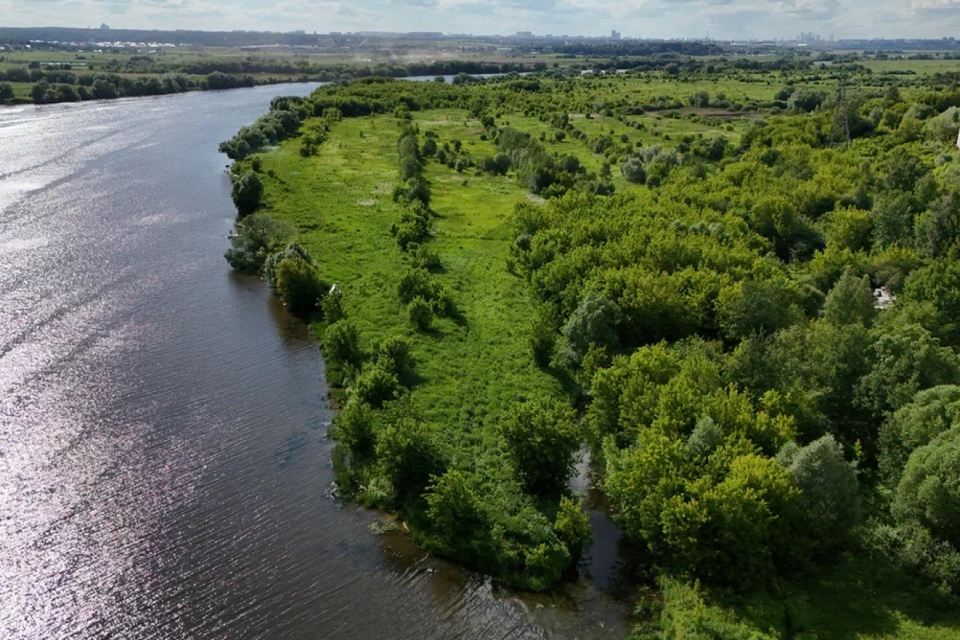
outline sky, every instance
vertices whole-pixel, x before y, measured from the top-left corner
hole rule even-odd
[[[613,28],[630,37],[659,38],[794,38],[802,31],[840,38],[939,38],[960,35],[960,0],[274,0],[0,0],[0,26],[99,26],[102,21],[115,28],[286,31],[302,29],[311,32],[374,30],[397,31],[440,31],[448,33],[509,34],[521,30],[554,35],[607,35]]]

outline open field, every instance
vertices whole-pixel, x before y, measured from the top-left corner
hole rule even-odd
[[[866,60],[861,63],[875,73],[901,73],[910,72],[920,75],[925,75],[937,73],[960,73],[960,60]]]
[[[265,177],[269,212],[299,228],[297,240],[319,259],[323,278],[343,288],[348,317],[355,319],[365,344],[399,333],[412,339],[420,382],[413,395],[421,400],[429,416],[439,424],[462,425],[495,421],[504,405],[532,392],[559,393],[558,382],[536,368],[526,355],[526,335],[523,318],[532,303],[524,286],[503,268],[511,239],[505,219],[525,193],[511,180],[474,178],[442,168],[432,168],[428,175],[434,187],[434,206],[437,216],[435,246],[445,268],[436,278],[451,289],[463,315],[463,320],[438,319],[429,334],[415,333],[396,297],[396,276],[406,267],[406,256],[398,250],[389,229],[399,210],[390,197],[396,174],[397,122],[384,118],[346,120],[335,127],[317,158],[301,159],[294,140],[264,156],[264,169],[275,171],[278,178]],[[489,153],[493,147],[468,134],[478,123],[463,125],[464,114],[431,114],[426,125],[437,131],[445,141],[459,136],[473,153]]]

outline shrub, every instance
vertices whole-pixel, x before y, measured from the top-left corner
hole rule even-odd
[[[348,320],[344,319],[336,322],[325,329],[322,340],[325,358],[335,364],[346,364],[355,365],[359,363],[362,357],[359,345],[359,335],[353,324]]]
[[[277,251],[286,238],[292,234],[292,228],[287,223],[276,220],[262,213],[255,213],[246,217],[237,224],[235,232],[231,239],[231,248],[226,251],[224,256],[232,268],[243,273],[255,274],[260,271],[271,252]]]
[[[297,257],[314,266],[314,261],[307,251],[303,247],[296,243],[290,243],[281,251],[270,254],[264,262],[262,269],[262,275],[275,293],[279,294],[277,278],[278,266],[284,259]]]
[[[381,367],[375,366],[363,372],[354,382],[352,399],[357,402],[367,404],[376,409],[381,408],[385,402],[396,399],[400,389],[397,376]]]
[[[531,328],[530,345],[534,360],[539,367],[545,367],[549,365],[553,354],[556,342],[556,331],[553,323],[549,316],[543,312],[539,312],[534,318]]]
[[[298,256],[283,259],[277,266],[276,283],[279,297],[290,310],[295,313],[309,312],[315,308],[322,293],[322,285],[318,274],[314,266]]]
[[[461,558],[476,560],[483,552],[478,550],[489,528],[483,504],[470,487],[467,476],[459,470],[451,470],[434,480],[425,495],[430,526],[441,552]]]
[[[564,403],[557,403],[544,399],[518,403],[499,423],[498,432],[507,455],[513,462],[516,470],[526,490],[537,495],[552,495],[564,489],[573,469],[581,442],[581,436],[573,409]]]
[[[325,296],[321,299],[321,308],[324,319],[328,324],[333,324],[346,317],[342,304],[342,293],[339,288],[334,288]]]
[[[432,324],[434,313],[433,308],[429,302],[418,296],[411,300],[408,311],[411,322],[421,331],[425,331],[429,330]]]
[[[376,365],[386,371],[390,372],[402,381],[413,372],[413,359],[409,340],[401,336],[391,336],[375,344],[373,348],[373,360]]]
[[[644,184],[646,181],[646,172],[640,159],[635,157],[624,159],[620,164],[620,171],[625,180],[633,184]]]
[[[557,535],[567,548],[572,558],[579,558],[584,548],[590,541],[592,533],[588,514],[583,511],[582,501],[564,496],[560,500],[559,508],[554,526]]]
[[[337,441],[348,448],[355,458],[364,459],[372,455],[375,442],[373,427],[373,411],[370,405],[362,402],[357,399],[350,399],[333,421],[333,434]]]
[[[400,279],[397,286],[398,297],[402,303],[408,304],[416,297],[428,298],[430,294],[431,284],[429,274],[425,269],[411,268],[401,275]]]
[[[443,462],[429,426],[410,412],[397,412],[401,415],[390,416],[388,424],[378,435],[375,451],[378,462],[384,475],[392,484],[395,499],[417,499],[428,485],[431,477],[441,474],[443,470]]]

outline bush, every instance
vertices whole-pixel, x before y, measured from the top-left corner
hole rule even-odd
[[[345,311],[342,305],[342,293],[339,288],[335,287],[325,296],[321,299],[321,308],[324,319],[328,324],[333,324],[346,317]]]
[[[646,181],[646,172],[640,159],[635,157],[631,157],[623,160],[620,164],[620,171],[625,180],[633,184],[644,184]]]
[[[380,368],[394,375],[402,381],[413,373],[413,360],[410,343],[407,338],[399,336],[391,336],[373,346],[373,361]]]
[[[531,328],[530,345],[534,360],[539,367],[545,367],[549,365],[555,348],[557,334],[553,323],[548,314],[540,311],[534,318]]]
[[[325,358],[333,364],[342,365],[357,365],[363,356],[359,346],[359,335],[353,324],[348,320],[344,319],[336,322],[325,329],[322,340]]]
[[[482,502],[470,487],[467,476],[459,470],[451,470],[434,480],[426,493],[427,511],[431,529],[442,553],[463,559],[476,561],[483,555],[482,546],[489,527]]]
[[[583,550],[590,543],[592,532],[588,514],[584,512],[582,502],[579,500],[563,496],[560,501],[558,513],[554,526],[557,535],[567,548],[572,558],[579,558]]]
[[[296,313],[309,312],[316,308],[319,299],[322,294],[322,285],[315,267],[298,256],[283,259],[278,265],[276,278],[278,295],[291,312]]]
[[[366,459],[372,455],[375,442],[373,427],[373,419],[374,415],[371,406],[356,399],[351,399],[335,417],[333,421],[333,435],[339,443],[347,447],[355,459]]]
[[[411,322],[421,331],[425,331],[429,330],[432,324],[434,313],[432,305],[421,297],[418,296],[411,300],[408,311]]]
[[[504,450],[512,462],[526,490],[537,495],[546,496],[553,495],[563,490],[573,469],[581,442],[581,436],[573,409],[564,403],[557,403],[543,399],[516,404],[513,411],[506,414],[499,424],[498,433],[504,445]]]
[[[376,366],[363,372],[355,381],[351,400],[369,405],[375,409],[381,408],[383,404],[396,398],[400,389],[399,383],[396,375],[378,366]]]
[[[390,482],[394,490],[394,498],[402,500],[417,500],[429,483],[432,476],[440,475],[443,471],[443,462],[429,426],[408,412],[404,412],[399,415],[391,416],[385,428],[379,433],[375,449],[377,459],[384,475]]]
[[[407,304],[411,302],[415,297],[426,297],[430,289],[430,280],[429,273],[422,269],[410,269],[401,275],[397,288],[399,298],[402,303]]]
[[[240,216],[243,217],[253,213],[260,205],[263,193],[263,185],[257,173],[248,170],[240,179],[235,181],[232,188],[231,196]]]

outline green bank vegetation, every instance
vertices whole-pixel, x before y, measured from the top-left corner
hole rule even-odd
[[[646,584],[636,638],[960,638],[956,588],[960,587],[960,371],[958,318],[960,209],[960,163],[955,150],[960,94],[930,78],[907,92],[892,84],[803,76],[790,83],[774,82],[769,68],[746,75],[728,68],[721,93],[658,71],[576,79],[558,73],[454,84],[370,80],[320,89],[308,99],[275,100],[270,116],[224,146],[259,137],[234,163],[235,195],[245,209],[228,260],[240,270],[262,273],[292,308],[311,313],[342,408],[334,424],[338,485],[345,496],[400,513],[421,545],[529,589],[547,589],[573,568],[591,533],[578,498],[566,489],[582,441],[591,449],[612,515],[641,554],[639,583]]]

